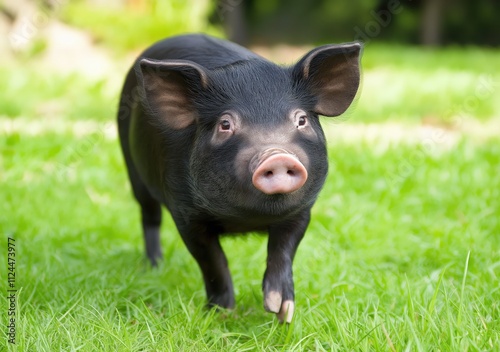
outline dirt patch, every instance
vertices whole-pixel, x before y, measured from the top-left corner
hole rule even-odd
[[[106,76],[109,72],[113,71],[115,66],[107,53],[93,44],[92,37],[87,33],[59,22],[53,21],[44,29],[47,46],[42,58],[42,64],[52,70],[65,73],[78,72],[84,75],[93,78]]]

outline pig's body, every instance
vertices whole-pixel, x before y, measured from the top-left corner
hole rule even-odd
[[[359,81],[357,66],[359,45],[322,47],[308,54],[294,67],[282,68],[233,43],[201,35],[190,35],[167,39],[157,43],[145,51],[128,74],[123,90],[118,118],[120,139],[135,197],[141,205],[143,226],[147,255],[154,266],[161,255],[159,236],[162,203],[169,210],[186,245],[199,264],[204,278],[209,304],[227,307],[234,307],[233,287],[226,260],[219,243],[219,235],[232,232],[267,231],[269,235],[267,268],[263,285],[266,309],[278,313],[280,319],[290,321],[293,311],[293,289],[292,262],[297,247],[304,234],[310,219],[310,210],[324,182],[327,171],[326,144],[317,114],[337,115],[347,108],[356,92]],[[313,70],[327,72],[334,63],[324,62],[333,58],[345,66],[354,81],[346,97],[341,95],[339,108],[323,97],[322,84],[337,92],[334,86]]]

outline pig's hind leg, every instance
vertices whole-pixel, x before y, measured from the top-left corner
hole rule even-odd
[[[141,213],[143,233],[146,253],[149,260],[153,266],[157,266],[158,260],[162,260],[162,254],[160,240],[160,227],[162,218],[161,205],[151,194],[141,179],[136,169],[131,157],[128,144],[128,121],[119,119],[119,126],[120,140],[128,172],[129,177],[134,195],[141,207]]]
[[[137,192],[133,191],[141,207],[142,225],[146,252],[147,256],[150,261],[152,266],[157,266],[158,261],[162,259],[162,253],[160,239],[160,228],[162,216],[160,203],[153,198],[146,189]],[[141,193],[138,197],[137,193]]]
[[[146,254],[153,267],[157,266],[158,261],[162,259],[162,253],[160,239],[160,227],[162,219],[161,204],[151,196],[150,192],[140,179],[138,174],[135,171],[135,169],[132,164],[129,168],[129,174],[134,195],[141,207],[141,212],[142,224],[145,247]]]

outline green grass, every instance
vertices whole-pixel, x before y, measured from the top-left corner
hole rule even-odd
[[[437,142],[427,153],[419,143],[373,141],[330,138],[330,175],[313,212],[313,219],[295,260],[296,314],[292,325],[281,325],[262,308],[261,280],[265,268],[266,236],[249,235],[222,239],[235,283],[237,306],[234,311],[220,313],[206,310],[200,270],[187,251],[167,214],[161,231],[165,260],[157,271],[149,269],[144,259],[138,207],[132,197],[117,140],[112,133],[117,94],[122,76],[96,82],[77,75],[61,76],[27,64],[1,68],[0,95],[0,204],[1,262],[6,263],[7,237],[16,238],[16,285],[18,289],[17,351],[243,351],[247,350],[286,351],[495,351],[500,344],[500,177],[500,137],[481,138],[466,133],[453,146]],[[384,64],[390,48],[374,47],[372,53],[366,50],[365,86],[356,109],[351,110],[349,123],[389,120],[412,127],[427,108],[411,100],[391,100],[391,92],[416,99],[437,109],[437,115],[470,96],[477,77],[488,73],[479,50],[450,54],[450,66],[442,71],[440,61],[448,56],[398,49],[408,58],[419,55],[421,67],[404,60]],[[461,109],[483,121],[499,117],[497,85],[492,94],[479,102],[476,110]],[[399,83],[399,88],[378,89],[378,78]],[[0,287],[3,296],[7,293],[6,264],[2,265]],[[7,306],[2,302],[0,316],[1,326],[7,326]],[[490,59],[499,54],[483,51]],[[434,95],[426,93],[439,86]],[[496,69],[493,82],[499,82]]]
[[[500,51],[481,48],[462,48],[426,49],[417,47],[387,46],[369,43],[365,48],[363,59],[363,88],[357,114],[367,122],[376,122],[403,119],[418,123],[424,120],[433,120],[443,124],[452,124],[454,120],[460,116],[469,116],[483,120],[493,117],[500,117],[500,93],[499,89],[500,75]]]
[[[427,350],[438,347],[442,350],[493,350],[500,342],[499,276],[500,270],[499,178],[500,148],[499,140],[476,144],[465,138],[456,148],[433,155],[426,155],[413,172],[394,183],[390,177],[398,164],[414,151],[414,147],[402,144],[377,152],[368,144],[331,143],[331,170],[327,183],[315,208],[313,220],[294,262],[298,310],[292,326],[281,326],[263,310],[260,283],[264,269],[266,242],[263,236],[225,238],[223,244],[228,256],[236,288],[237,308],[233,313],[221,314],[204,311],[204,292],[197,266],[184,247],[168,216],[163,228],[162,240],[166,259],[159,270],[149,270],[144,261],[138,209],[131,196],[117,141],[103,139],[71,159],[65,155],[68,149],[77,150],[88,138],[46,133],[36,137],[13,134],[2,140],[0,225],[5,249],[7,236],[15,238],[17,243],[18,347],[20,351],[65,350],[187,350],[385,350]]]

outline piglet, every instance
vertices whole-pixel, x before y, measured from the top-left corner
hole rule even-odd
[[[209,306],[232,308],[235,304],[233,285],[226,258],[219,241],[221,235],[229,233],[268,232],[268,248],[267,265],[263,281],[264,306],[267,311],[276,313],[280,321],[291,322],[294,311],[294,288],[292,264],[298,246],[309,224],[311,209],[325,181],[328,168],[326,141],[318,116],[339,116],[349,107],[357,92],[360,80],[360,43],[326,45],[314,48],[291,67],[279,66],[236,44],[204,35],[185,35],[166,39],[156,43],[142,53],[128,73],[122,92],[118,114],[119,137],[134,195],[140,205],[146,253],[153,267],[162,257],[160,243],[161,205],[168,209],[186,246],[199,265],[203,276]]]

